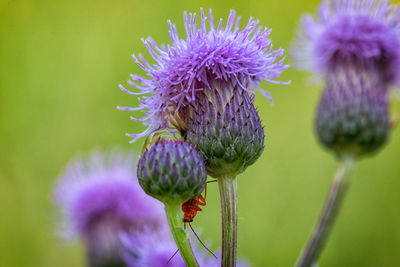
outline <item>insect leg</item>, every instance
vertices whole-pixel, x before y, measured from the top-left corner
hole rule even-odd
[[[166,263],[166,264],[170,264],[169,263],[178,252],[179,250],[178,248],[174,253],[169,259]]]
[[[202,197],[203,198],[198,198],[198,200],[194,200],[193,203],[194,203],[196,207],[201,206],[206,206],[206,203],[204,198]]]
[[[205,246],[205,245],[201,240],[197,234],[194,230],[191,224],[189,223],[188,223],[192,231],[198,240],[206,250],[210,253],[216,258],[217,258],[215,254],[209,249]]]

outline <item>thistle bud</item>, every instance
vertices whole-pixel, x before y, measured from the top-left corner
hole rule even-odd
[[[193,146],[181,141],[176,141],[170,140],[168,141],[158,141],[145,152],[139,162],[137,170],[137,175],[141,186],[146,193],[151,196],[158,199],[164,203],[173,202],[184,202],[201,194],[204,189],[205,182],[207,177],[203,159]]]

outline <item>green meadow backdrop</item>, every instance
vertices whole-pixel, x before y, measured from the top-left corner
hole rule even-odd
[[[128,150],[140,150],[143,140],[130,144],[125,132],[134,133],[144,129],[140,124],[129,120],[130,113],[116,110],[117,105],[136,106],[137,99],[118,90],[118,83],[126,84],[130,73],[144,74],[129,56],[133,53],[147,53],[139,38],[151,36],[159,43],[169,43],[167,19],[171,19],[183,34],[183,10],[198,12],[200,7],[213,9],[215,18],[226,18],[230,9],[235,9],[242,18],[243,26],[251,16],[260,19],[261,24],[273,29],[271,36],[275,47],[290,48],[301,14],[315,11],[319,1],[269,0],[220,0],[216,1],[154,0],[84,0],[0,0],[0,267],[56,267],[84,266],[84,252],[82,244],[66,244],[56,236],[56,210],[52,202],[52,189],[56,179],[68,161],[74,156],[87,153],[95,148],[110,149],[116,146]],[[276,85],[264,83],[260,86],[271,93],[275,101],[272,106],[261,95],[257,95],[256,101],[266,132],[266,148],[261,158],[238,178],[239,218],[238,254],[256,266],[286,267],[293,266],[309,235],[327,193],[336,165],[334,157],[320,147],[315,137],[313,127],[314,113],[322,85],[309,83],[309,75],[290,68],[281,75],[281,80],[292,80],[291,85]],[[322,267],[353,266],[371,267],[380,266],[391,267],[400,266],[400,127],[393,131],[387,146],[376,156],[364,159],[359,164],[344,206],[321,261]],[[220,247],[220,225],[219,202],[216,186],[210,184],[207,205],[192,225],[201,229],[203,239],[212,242],[211,249]],[[393,99],[393,113],[400,113],[400,101]],[[289,54],[286,62],[293,63]]]

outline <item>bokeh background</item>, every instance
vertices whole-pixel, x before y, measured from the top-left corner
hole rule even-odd
[[[315,11],[319,1],[272,0],[268,1],[250,0],[187,1],[183,0],[113,0],[58,0],[0,0],[0,267],[84,266],[84,253],[82,244],[66,244],[55,236],[57,217],[51,194],[55,180],[69,160],[77,154],[84,154],[95,148],[108,149],[117,146],[129,150],[140,150],[143,140],[131,145],[124,133],[141,131],[142,126],[129,120],[129,113],[116,110],[117,105],[137,105],[137,98],[125,94],[116,87],[120,83],[125,84],[130,73],[144,74],[129,56],[133,53],[147,53],[139,38],[151,36],[159,43],[169,43],[167,19],[172,19],[183,33],[183,10],[199,12],[199,7],[213,8],[215,18],[226,18],[230,8],[236,9],[242,17],[242,25],[252,16],[260,19],[261,24],[273,28],[271,37],[275,47],[288,48],[293,40],[301,13]],[[291,68],[282,75],[281,80],[292,80],[291,86],[263,83],[261,87],[272,93],[276,104],[271,106],[260,94],[256,100],[266,131],[266,150],[258,161],[239,177],[239,255],[247,259],[255,266],[293,266],[313,226],[326,195],[336,164],[335,159],[318,145],[313,130],[314,111],[322,85],[309,85],[308,74],[299,72]],[[346,201],[331,238],[321,259],[321,266],[329,267],[364,266],[400,267],[400,163],[400,129],[395,129],[387,146],[377,155],[360,162]],[[210,185],[206,209],[196,217],[194,227],[202,229],[202,239],[212,241],[212,250],[220,246],[220,224],[219,203],[216,186]],[[400,112],[399,100],[393,102],[393,113]]]

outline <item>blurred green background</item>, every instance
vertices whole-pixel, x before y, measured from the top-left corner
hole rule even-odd
[[[124,133],[141,131],[142,126],[129,120],[129,113],[116,110],[117,105],[135,106],[136,98],[125,94],[117,88],[118,83],[126,84],[129,73],[143,74],[130,57],[132,53],[147,53],[139,38],[151,36],[159,43],[169,43],[167,19],[174,21],[182,33],[183,25],[182,15],[184,10],[199,12],[199,7],[213,8],[215,18],[226,18],[230,8],[236,9],[242,17],[242,25],[252,16],[260,19],[262,24],[273,29],[271,37],[275,47],[289,48],[302,13],[314,11],[318,4],[317,0],[297,1],[291,0],[267,1],[251,0],[187,1],[181,0],[159,1],[116,0],[112,1],[45,0],[41,1],[0,0],[0,267],[84,266],[84,252],[81,244],[67,246],[55,236],[56,219],[51,193],[55,180],[71,157],[97,147],[110,148],[116,146],[139,151],[143,140],[131,145]],[[313,117],[321,85],[310,86],[307,80],[309,76],[292,68],[284,72],[280,80],[293,80],[290,86],[263,83],[261,87],[272,93],[276,104],[270,106],[267,100],[259,95],[256,102],[266,128],[266,149],[262,157],[239,178],[239,255],[246,258],[255,266],[293,266],[312,228],[328,190],[336,164],[334,158],[319,146],[313,132]],[[371,266],[400,266],[400,163],[400,130],[396,129],[386,147],[375,157],[361,160],[340,217],[321,261],[322,267]],[[208,206],[197,216],[194,226],[203,229],[203,239],[213,241],[212,250],[220,246],[220,224],[219,203],[216,186],[209,186]],[[394,103],[393,112],[400,111],[399,103]]]

